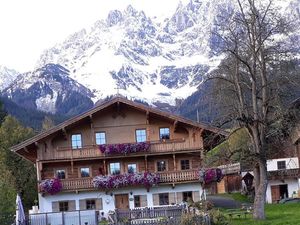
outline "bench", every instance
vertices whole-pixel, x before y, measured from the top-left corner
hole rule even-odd
[[[228,209],[226,210],[226,214],[228,215],[230,219],[234,219],[232,218],[237,217],[240,219],[243,215],[245,219],[246,217],[247,219],[247,215],[252,215],[253,213],[253,205],[251,204],[242,204],[241,208],[232,209]]]

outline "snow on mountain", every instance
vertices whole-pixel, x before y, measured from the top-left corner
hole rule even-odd
[[[187,5],[180,3],[172,16],[162,21],[150,18],[142,11],[138,11],[129,5],[124,11],[114,10],[110,11],[106,19],[97,21],[93,26],[81,30],[69,36],[62,43],[58,43],[53,47],[44,51],[37,63],[35,71],[20,75],[12,85],[3,90],[2,94],[7,96],[16,102],[48,112],[59,112],[72,114],[72,105],[76,112],[81,112],[89,107],[94,103],[118,92],[127,97],[144,101],[153,105],[175,105],[178,99],[185,99],[196,91],[202,83],[205,76],[217,67],[223,58],[219,48],[222,44],[222,40],[216,34],[234,13],[237,6],[230,0],[191,0]],[[285,4],[285,8],[289,10],[290,14],[299,17],[299,0],[292,0],[290,4]],[[291,42],[298,42],[300,35],[289,35]]]
[[[94,95],[93,102],[110,95],[115,94],[118,88],[121,94],[132,98],[138,98],[150,103],[165,102],[174,105],[176,99],[182,99],[187,97],[197,90],[198,85],[202,82],[204,76],[219,64],[222,56],[213,56],[210,44],[211,40],[210,30],[214,20],[219,3],[215,5],[207,0],[203,3],[193,0],[187,5],[180,5],[170,20],[160,23],[153,22],[151,18],[147,17],[143,11],[137,11],[130,5],[123,11],[114,10],[110,12],[106,20],[97,21],[91,28],[84,29],[70,36],[63,42],[44,52],[37,64],[37,68],[49,63],[59,64],[70,70],[70,77],[91,90]]]
[[[90,99],[93,95],[89,90],[69,77],[69,71],[60,65],[48,64],[32,72],[25,73],[18,76],[10,86],[3,90],[2,95],[12,100],[17,104],[24,107],[36,109],[47,112],[54,113],[59,113],[67,115],[73,115],[88,109],[93,105]]]
[[[2,66],[0,64],[0,91],[1,91],[10,85],[18,75],[19,73],[16,71],[12,69],[6,68],[8,67]]]

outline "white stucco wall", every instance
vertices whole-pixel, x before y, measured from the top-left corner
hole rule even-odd
[[[267,160],[267,170],[269,171],[273,171],[278,170],[277,166],[277,162],[280,161],[286,161],[286,169],[294,169],[299,168],[299,162],[298,157],[294,157],[292,158],[281,158],[277,159]]]
[[[285,182],[283,182],[279,180],[270,180],[268,183],[268,185],[266,195],[266,202],[268,203],[272,203],[271,188],[272,185],[282,185],[287,184],[288,186],[288,197],[292,197],[294,191],[298,192],[299,188],[300,180],[299,181],[296,179],[288,179],[286,180],[282,180]]]
[[[167,193],[191,191],[199,191],[200,195],[202,194],[202,189],[200,183],[193,183],[189,184],[177,184],[173,189],[171,185],[166,185],[154,187],[150,188],[149,192],[144,188],[127,188],[112,190],[105,194],[105,192],[100,192],[95,191],[74,193],[59,193],[55,195],[44,195],[46,196],[39,195],[39,212],[41,213],[48,212],[52,212],[52,202],[59,201],[64,201],[75,200],[76,204],[76,210],[79,210],[79,199],[98,198],[102,198],[103,206],[103,210],[100,211],[106,213],[109,211],[115,209],[115,203],[114,194],[128,194],[130,199],[135,195],[147,195],[147,201],[148,207],[153,207],[153,194],[160,193]],[[129,201],[129,207],[134,209],[134,201]],[[129,194],[132,190],[132,195]],[[180,204],[177,201],[176,204]],[[113,195],[111,196],[111,192]]]

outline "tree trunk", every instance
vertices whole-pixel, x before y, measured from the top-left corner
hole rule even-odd
[[[265,210],[264,210],[266,199],[266,191],[268,182],[267,179],[267,175],[266,160],[262,159],[260,159],[256,168],[254,171],[255,181],[255,194],[254,205],[253,218],[261,220],[261,219],[265,219]]]

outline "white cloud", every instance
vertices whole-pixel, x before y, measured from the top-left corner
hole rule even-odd
[[[106,18],[109,10],[116,9],[124,10],[130,4],[138,10],[144,10],[147,15],[151,17],[157,16],[159,18],[164,18],[169,16],[176,10],[179,0],[85,0],[25,0],[10,0],[8,1],[0,1],[0,65],[5,65],[11,68],[24,72],[33,68],[35,63],[43,50],[52,46],[56,43],[64,40],[70,34],[85,27],[90,27],[96,20]],[[182,1],[187,3],[188,0]]]

